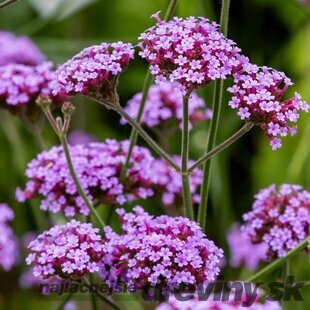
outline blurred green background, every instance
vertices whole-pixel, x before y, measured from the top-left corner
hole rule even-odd
[[[0,29],[10,31],[20,35],[29,35],[55,64],[62,63],[84,47],[104,41],[116,41],[120,40],[136,43],[138,35],[155,22],[148,17],[159,10],[165,11],[168,4],[167,0],[146,1],[138,0],[97,0],[20,0],[18,3],[0,11]],[[257,127],[215,159],[212,177],[211,206],[209,210],[207,235],[225,249],[226,257],[229,257],[225,237],[227,231],[233,222],[241,219],[241,215],[250,208],[254,192],[273,183],[298,183],[309,189],[310,185],[310,123],[308,115],[303,114],[298,123],[298,134],[293,138],[284,139],[282,148],[274,153],[269,146],[268,140]],[[254,63],[271,66],[286,73],[295,83],[290,92],[299,92],[306,101],[310,102],[310,6],[296,0],[232,0],[228,34]],[[1,109],[0,114],[0,200],[9,203],[15,211],[16,219],[13,224],[16,235],[21,236],[27,231],[36,229],[30,206],[18,204],[14,199],[15,187],[24,183],[23,174],[26,163],[36,155],[37,149],[32,137],[23,127],[19,121]],[[84,98],[74,98],[78,108],[73,118],[72,129],[83,129],[102,140],[108,137],[123,139],[129,136],[130,128],[119,126],[119,117],[112,112],[105,110]],[[21,256],[21,266],[6,274],[0,272],[0,309],[56,309],[59,302],[41,301],[29,291],[22,291],[18,285],[18,278],[25,265]],[[121,77],[119,88],[120,99],[123,104],[137,92],[141,90],[147,68],[147,64],[138,57]],[[175,14],[182,17],[191,15],[207,17],[215,21],[219,21],[220,0],[180,0]],[[241,123],[234,111],[224,104],[221,118],[218,141],[222,141],[240,127]],[[190,156],[195,159],[203,153],[207,134],[208,123],[197,126],[192,132]],[[309,267],[306,257],[293,259],[292,273],[301,280],[309,280]],[[58,143],[56,137],[47,125],[43,132],[46,144],[50,146]],[[212,85],[199,93],[211,107]],[[310,302],[284,305],[288,309],[310,309]],[[170,148],[175,154],[180,152],[180,135],[170,143]],[[127,309],[144,307],[132,302],[122,304]],[[148,209],[155,214],[163,211],[157,207],[149,204]],[[237,272],[223,270],[226,277],[237,277]],[[88,307],[88,301],[78,303],[80,310]],[[239,274],[247,275],[247,271],[238,270]],[[228,101],[228,93],[224,98],[224,103]]]

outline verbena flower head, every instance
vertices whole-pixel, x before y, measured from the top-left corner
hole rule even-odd
[[[182,86],[182,90],[186,92],[192,89],[201,87],[216,79],[225,79],[232,76],[241,66],[241,64],[249,60],[240,54],[240,50],[233,41],[226,38],[219,30],[219,25],[203,17],[189,17],[184,19],[175,17],[169,21],[161,21],[157,15],[154,15],[158,22],[155,26],[151,27],[139,36],[140,41],[139,46],[141,50],[139,55],[147,60],[151,65],[151,72],[156,78],[157,83],[167,80],[179,82]]]
[[[142,118],[141,120],[142,124],[150,128],[155,127],[159,130],[161,130],[163,134],[167,134],[167,130],[173,125],[181,126],[183,115],[182,107],[183,103],[182,95],[179,90],[178,84],[167,82],[160,85],[152,85],[149,90]],[[189,115],[190,127],[197,123],[212,118],[212,111],[206,108],[204,100],[194,93],[193,93],[189,100]],[[125,110],[131,117],[136,118],[137,116],[142,97],[142,93],[137,93],[126,105]],[[125,124],[126,122],[122,117],[121,124]]]
[[[109,284],[122,282],[129,283],[138,287],[142,287],[155,286],[159,283],[163,287],[168,287],[172,289],[184,285],[195,286],[196,284],[214,280],[218,274],[220,270],[218,266],[221,258],[223,255],[223,251],[214,245],[212,241],[208,240],[197,223],[182,217],[170,217],[165,215],[157,217],[151,216],[140,207],[136,206],[133,213],[127,213],[122,209],[116,210],[120,217],[122,232],[121,236],[117,234],[109,227],[105,227],[105,233],[104,248],[105,254],[103,257],[100,273],[104,281]]]
[[[249,236],[245,235],[241,232],[239,224],[234,224],[228,233],[227,238],[228,243],[230,250],[230,257],[229,264],[234,268],[238,268],[244,266],[250,270],[255,270],[258,266],[260,262],[266,261],[266,254],[268,247],[266,244],[253,244]]]
[[[133,46],[129,43],[117,42],[115,43],[103,43],[86,48],[58,68],[56,75],[58,82],[54,90],[54,94],[63,93],[73,96],[77,94],[82,94],[98,98],[98,99],[102,98],[106,100],[114,100],[116,86],[119,74],[126,68],[130,60],[134,55],[134,51]]]
[[[180,175],[174,170],[168,164],[165,160],[161,159],[155,159],[152,165],[152,179],[153,187],[157,195],[159,195],[164,206],[169,207],[174,206],[178,206],[182,205],[183,194],[182,193],[182,179]],[[202,176],[203,174],[201,169],[196,169],[190,176],[190,188],[192,197],[194,203],[199,203],[200,197],[198,193],[198,188],[200,187],[202,180]],[[180,156],[174,155],[173,158],[175,163],[180,164],[181,160]],[[188,162],[189,166],[195,162],[190,160]]]
[[[42,94],[43,95],[51,96],[54,82],[54,73],[52,70],[53,64],[50,62],[44,62],[36,66],[30,66],[19,64],[11,64],[3,66],[0,66],[0,106],[7,109],[16,114],[26,113],[30,119],[33,113],[35,117],[39,110],[40,111],[35,102],[38,96]],[[59,96],[52,96],[53,103],[57,105],[63,99]]]
[[[64,279],[69,279],[73,280],[78,279],[90,273],[99,271],[98,263],[102,255],[102,250],[101,237],[99,234],[99,229],[95,228],[89,223],[81,223],[75,220],[72,220],[64,225],[57,225],[39,235],[34,241],[30,242],[28,247],[31,252],[26,259],[27,265],[34,265],[33,274],[45,279],[56,275]]]
[[[14,215],[13,210],[9,208],[7,204],[0,203],[0,267],[7,271],[12,268],[16,261],[18,251],[15,237],[13,231],[7,222],[14,220]]]
[[[198,297],[196,296],[192,299],[184,301],[179,298],[180,300],[173,296],[170,297],[168,301],[162,303],[154,310],[193,310],[191,309],[200,310],[240,310],[244,309],[259,310],[281,310],[282,308],[278,302],[274,301],[268,301],[260,302],[257,298],[250,307],[245,295],[243,295],[241,301],[234,301],[234,296],[230,297],[228,301],[213,301],[215,295],[211,295],[206,301],[200,301]],[[255,291],[255,286],[253,283],[251,290]]]
[[[45,57],[42,53],[32,41],[28,37],[24,36],[17,37],[13,34],[9,32],[0,31],[0,66],[11,64],[22,64],[26,65],[35,66],[43,62]]]
[[[69,146],[70,153],[75,171],[79,178],[80,183],[90,200],[95,204],[120,204],[140,198],[144,199],[154,193],[149,187],[151,178],[151,173],[150,169],[153,159],[147,148],[135,146],[131,158],[130,167],[127,171],[126,176],[123,182],[119,180],[121,168],[126,159],[126,155],[129,145],[129,141],[125,141],[119,142],[108,138],[104,143],[91,143],[83,145]],[[83,200],[79,195],[67,165],[65,155],[61,146],[57,146],[41,153],[29,163],[25,174],[28,180],[24,190],[17,189],[16,196],[18,201],[23,202],[28,199],[39,197],[41,198],[40,208],[54,213],[58,212],[62,212],[69,217],[78,214],[89,215],[89,210]]]
[[[234,85],[227,90],[234,95],[229,103],[232,108],[238,109],[238,116],[243,120],[249,121],[260,126],[268,137],[273,151],[281,147],[281,138],[289,134],[294,135],[297,130],[297,126],[292,126],[291,123],[296,123],[299,117],[299,111],[309,111],[309,105],[305,102],[301,100],[301,96],[295,92],[294,97],[286,100],[282,98],[288,88],[292,83],[290,79],[286,77],[283,72],[279,72],[271,68],[265,67],[260,67],[251,64],[243,65],[243,71],[241,74],[237,73],[234,76]]]
[[[287,252],[295,247],[309,235],[310,219],[310,192],[298,185],[282,184],[277,191],[275,184],[259,191],[255,196],[255,200],[251,211],[243,215],[243,219],[246,223],[242,227],[242,231],[251,238],[252,242],[256,244],[266,244],[268,248],[266,257],[270,260],[285,256]]]

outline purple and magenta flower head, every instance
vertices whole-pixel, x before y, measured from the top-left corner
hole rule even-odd
[[[13,33],[2,31],[0,31],[0,66],[3,66],[11,64],[20,64],[30,66],[35,66],[41,64],[45,59],[45,57],[35,44],[28,37],[24,36],[16,37]]]
[[[14,219],[14,214],[12,210],[8,205],[4,203],[0,203],[0,267],[7,271],[13,267],[16,262],[18,254],[16,239],[14,235],[13,231],[8,223]]]
[[[219,267],[220,261],[223,256],[223,251],[216,246],[212,241],[208,240],[197,223],[186,218],[180,217],[170,217],[165,215],[157,217],[152,216],[145,212],[142,207],[136,206],[133,213],[127,213],[122,209],[116,210],[120,217],[122,232],[120,235],[114,232],[111,227],[105,227],[105,238],[103,244],[105,253],[103,257],[100,272],[102,278],[108,284],[124,282],[140,288],[159,285],[172,289],[176,289],[184,285],[194,287],[205,282],[215,280],[220,271]]]
[[[227,235],[227,240],[229,247],[230,251],[230,255],[229,264],[234,268],[238,268],[244,266],[250,270],[254,270],[258,267],[261,262],[265,262],[267,258],[266,254],[268,247],[265,243],[259,244],[253,244],[249,236],[243,234],[238,223],[235,223],[229,231]]]
[[[309,235],[310,219],[310,192],[298,185],[283,184],[278,189],[274,184],[268,187],[259,191],[255,196],[255,200],[251,211],[243,215],[244,224],[241,229],[248,236],[254,244],[263,244],[267,245],[267,259],[271,260],[285,256],[288,251],[294,248]]]
[[[241,73],[234,73],[234,85],[227,90],[233,94],[233,96],[229,103],[231,107],[238,110],[238,116],[243,120],[251,122],[261,127],[269,139],[272,149],[275,150],[281,147],[281,138],[289,134],[294,135],[297,130],[297,126],[291,126],[298,121],[300,111],[309,111],[309,105],[305,102],[301,100],[301,96],[297,93],[291,98],[286,100],[282,99],[288,88],[292,83],[290,79],[286,77],[284,73],[267,67],[260,67],[250,64],[245,64]]]
[[[159,83],[167,80],[180,83],[184,93],[194,89],[202,87],[217,79],[225,79],[230,77],[240,69],[243,63],[248,62],[248,59],[240,54],[241,51],[232,40],[227,39],[219,30],[219,25],[203,17],[174,18],[169,21],[161,21],[157,13],[153,16],[157,19],[157,24],[147,30],[139,36],[139,46],[141,50],[138,54],[147,60],[151,65],[151,72],[156,78],[156,82]]]
[[[90,273],[99,272],[99,262],[103,253],[103,248],[98,228],[94,228],[90,223],[81,223],[75,220],[72,220],[64,225],[57,225],[39,235],[36,239],[31,242],[28,247],[31,252],[26,259],[27,265],[34,265],[33,272],[35,276],[45,279],[56,275],[64,279],[76,280]]]
[[[142,118],[141,123],[149,128],[154,128],[155,133],[163,134],[167,135],[174,129],[180,128],[183,118],[182,103],[183,101],[181,92],[179,90],[179,85],[175,83],[166,82],[159,85],[152,85],[149,90]],[[209,120],[212,116],[212,110],[207,108],[203,99],[194,93],[190,95],[189,104],[189,115],[190,127],[202,121]],[[128,101],[125,110],[131,117],[136,118],[137,116],[142,97],[142,93],[137,93],[133,98]],[[121,124],[125,124],[127,122],[123,119],[121,119]]]
[[[120,204],[137,199],[144,199],[154,194],[150,187],[152,170],[150,169],[154,159],[147,148],[135,146],[131,157],[130,166],[123,181],[120,181],[120,176],[121,168],[125,161],[129,145],[129,141],[119,141],[108,139],[103,143],[92,143],[69,146],[70,153],[73,163],[74,168],[79,178],[80,183],[87,195],[90,201],[96,204],[102,204],[113,205]],[[89,210],[83,200],[79,195],[76,187],[70,173],[62,147],[57,146],[41,153],[29,163],[25,174],[28,180],[24,190],[18,189],[16,193],[17,200],[21,202],[37,197],[41,198],[40,208],[54,213],[59,212],[63,212],[66,216],[71,217],[77,214],[89,215]]]
[[[116,94],[115,91],[120,73],[125,70],[129,62],[134,56],[134,47],[129,43],[117,42],[115,43],[103,43],[85,48],[71,59],[70,59],[56,70],[56,74],[57,82],[54,90],[54,94],[63,93],[72,96],[79,94],[82,94],[96,98],[99,100],[107,101],[109,104],[114,103]]]

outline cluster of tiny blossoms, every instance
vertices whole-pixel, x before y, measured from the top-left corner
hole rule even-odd
[[[258,266],[260,262],[266,261],[266,254],[268,247],[266,244],[253,244],[249,236],[245,235],[241,232],[239,224],[234,224],[228,233],[227,238],[228,243],[230,250],[230,257],[229,264],[234,268],[242,267],[244,265],[247,269],[251,270],[255,270]]]
[[[203,17],[189,17],[184,19],[175,17],[169,21],[161,21],[157,14],[153,15],[159,23],[147,30],[139,36],[140,43],[139,44],[140,50],[139,55],[147,60],[151,65],[151,72],[156,78],[156,82],[159,83],[168,79],[172,82],[177,81],[182,85],[182,89],[184,93],[195,88],[201,87],[216,79],[225,79],[232,76],[248,59],[240,54],[240,50],[233,41],[226,38],[219,30],[219,25]]]
[[[183,115],[182,105],[183,101],[182,95],[179,91],[179,86],[175,83],[166,82],[159,85],[152,85],[149,90],[142,118],[141,123],[149,127],[157,127],[164,130],[168,126],[168,122],[179,125],[182,123]],[[197,123],[212,118],[212,111],[206,108],[204,100],[194,93],[193,93],[189,100],[189,115],[190,127]],[[126,105],[125,110],[131,117],[136,118],[137,116],[142,97],[142,93],[137,93]],[[127,122],[123,119],[121,119],[121,124],[125,124]]]
[[[82,277],[87,274],[99,271],[98,263],[103,253],[103,248],[101,242],[101,237],[97,228],[93,228],[90,223],[81,223],[75,220],[72,220],[64,225],[57,225],[39,235],[36,239],[31,242],[28,247],[31,252],[25,260],[28,265],[34,265],[33,271],[34,275],[45,279],[55,275],[65,279],[77,279]]]
[[[50,62],[44,62],[36,66],[30,66],[19,64],[9,64],[4,66],[0,66],[0,105],[14,111],[18,111],[24,106],[28,107],[35,104],[35,101],[40,94],[51,96],[54,82],[54,73],[52,70],[53,64]]]
[[[246,296],[243,295],[241,301],[234,301],[232,298],[227,301],[214,301],[216,295],[212,295],[205,301],[200,301],[198,297],[196,296],[192,299],[184,301],[183,299],[179,300],[173,296],[166,302],[161,303],[155,310],[193,310],[191,309],[200,310],[242,310],[247,308],[254,310],[281,310],[282,308],[278,302],[274,301],[266,301],[262,303],[257,299],[249,307],[245,304],[247,304]],[[255,287],[251,288],[255,290]]]
[[[298,185],[282,184],[277,191],[276,185],[272,185],[267,188],[261,190],[255,197],[255,201],[250,212],[243,215],[245,223],[241,228],[244,233],[250,237],[253,243],[266,244],[268,248],[267,253],[267,258],[271,260],[276,258],[285,256],[287,252],[295,247],[309,235],[310,219],[310,192]]]
[[[273,150],[275,150],[281,147],[281,138],[289,134],[294,135],[297,130],[297,126],[290,126],[288,122],[296,123],[299,117],[299,111],[309,111],[309,105],[305,102],[301,100],[301,96],[295,92],[295,97],[285,100],[282,99],[288,88],[292,83],[290,79],[286,77],[284,73],[267,67],[260,67],[250,64],[243,65],[243,72],[234,74],[234,85],[227,90],[233,94],[233,96],[229,103],[231,107],[238,110],[238,116],[243,120],[249,121],[261,126],[261,127],[270,140],[270,144]]]
[[[35,66],[43,62],[45,58],[44,56],[34,43],[27,37],[25,36],[18,37],[13,34],[8,32],[0,31],[0,66],[11,64],[20,64],[32,66]]]
[[[10,270],[15,263],[17,256],[17,246],[13,231],[7,222],[14,220],[14,214],[12,210],[4,203],[0,203],[0,266],[6,271]]]
[[[134,55],[134,51],[133,46],[129,43],[118,42],[114,43],[102,43],[99,45],[95,45],[84,49],[57,69],[56,74],[57,82],[54,90],[54,94],[63,93],[73,96],[80,93],[86,95],[98,97],[104,95],[110,95],[109,92],[113,92],[118,76],[127,66],[130,60]]]
[[[145,212],[141,207],[136,206],[133,213],[127,213],[122,209],[117,210],[122,226],[123,233],[119,235],[112,231],[110,227],[105,228],[104,250],[105,252],[100,270],[101,277],[109,284],[122,282],[129,283],[138,287],[162,285],[160,287],[175,288],[185,285],[195,286],[195,285],[214,280],[220,271],[219,266],[220,260],[223,255],[223,251],[215,246],[213,242],[208,240],[197,223],[182,217],[174,217],[164,216],[154,217]]]
[[[149,187],[151,171],[150,169],[153,159],[152,155],[146,148],[135,146],[131,158],[131,165],[122,183],[119,179],[121,168],[125,161],[127,152],[129,145],[129,141],[119,141],[108,139],[103,143],[91,143],[84,145],[69,146],[70,153],[76,173],[79,177],[80,184],[91,201],[96,204],[102,203],[110,205],[116,204],[120,204],[140,198],[144,199],[154,193]],[[59,212],[63,212],[68,217],[73,216],[77,213],[88,215],[89,211],[83,200],[79,195],[76,187],[70,173],[62,147],[56,146],[49,150],[41,153],[29,163],[26,171],[26,175],[28,179],[25,190],[17,189],[16,196],[18,201],[23,202],[28,199],[38,197],[42,198],[40,206],[41,210],[48,210],[54,213]]]
[[[155,159],[152,165],[152,181],[153,187],[157,195],[160,195],[162,202],[164,206],[169,207],[173,205],[177,206],[182,205],[182,179],[180,175],[175,171],[171,168],[165,160],[158,158],[160,159]],[[197,191],[201,184],[203,174],[201,169],[196,169],[190,176],[190,189],[192,198],[194,203],[199,203],[200,197]],[[180,156],[174,155],[173,158],[175,163],[180,164],[181,160]],[[195,163],[191,160],[188,161],[189,166]]]

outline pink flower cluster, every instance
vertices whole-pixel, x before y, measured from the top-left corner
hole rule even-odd
[[[0,203],[0,266],[6,271],[10,270],[16,262],[17,255],[18,249],[17,251],[17,246],[13,231],[7,222],[14,220],[14,214],[12,210],[4,203]]]
[[[219,25],[203,17],[189,17],[184,19],[175,17],[169,21],[161,21],[157,14],[154,15],[158,22],[155,26],[151,27],[139,36],[140,41],[139,46],[141,50],[139,55],[147,60],[151,65],[151,72],[156,78],[157,84],[168,79],[172,82],[177,81],[182,85],[183,92],[204,86],[213,80],[220,79],[225,79],[232,76],[248,59],[240,54],[240,50],[233,41],[226,38],[219,30]]]
[[[266,254],[268,247],[266,244],[253,244],[249,236],[245,235],[241,232],[239,224],[234,224],[228,233],[227,238],[228,243],[230,250],[230,257],[229,264],[234,268],[242,267],[244,265],[247,269],[251,270],[255,270],[258,266],[260,262],[266,261]]]
[[[246,304],[246,296],[241,296],[243,297],[241,301],[235,301],[230,299],[227,301],[214,301],[214,296],[212,295],[205,301],[200,301],[197,296],[192,299],[186,301],[177,299],[173,296],[166,302],[161,303],[155,310],[193,310],[191,309],[200,310],[241,310],[245,309],[258,310],[281,310],[282,308],[278,302],[274,301],[266,301],[263,303],[256,299],[253,304],[249,307],[245,306],[244,308],[243,304]],[[254,287],[251,289],[255,289]]]
[[[156,127],[163,130],[163,134],[167,134],[164,130],[172,123],[175,125],[181,125],[183,117],[183,112],[182,108],[183,102],[182,94],[179,91],[178,84],[167,82],[160,85],[152,85],[149,90],[147,99],[141,122],[149,128]],[[189,100],[189,113],[190,127],[197,123],[212,118],[212,110],[206,108],[204,100],[194,93],[193,93]],[[136,118],[137,116],[142,97],[142,93],[137,93],[126,105],[125,110],[131,117]],[[122,117],[121,124],[125,124],[126,122]]]
[[[241,228],[244,233],[250,237],[253,243],[258,244],[266,244],[268,248],[266,257],[270,260],[285,256],[287,252],[295,247],[309,235],[310,219],[310,192],[297,185],[284,184],[279,187],[279,191],[274,184],[261,190],[255,195],[255,199],[251,211],[243,215],[243,219],[245,223]]]
[[[182,217],[173,217],[165,216],[153,217],[143,210],[143,208],[136,206],[133,213],[127,213],[122,209],[116,210],[120,217],[121,225],[123,231],[121,235],[116,234],[110,227],[105,227],[105,233],[104,248],[105,254],[103,257],[100,273],[104,281],[109,284],[113,283],[122,282],[131,283],[137,287],[152,286],[159,284],[163,287],[175,288],[185,285],[195,286],[196,284],[214,280],[220,271],[219,266],[220,260],[223,256],[223,251],[214,245],[212,241],[208,240],[197,223]]]
[[[27,257],[25,262],[29,265],[34,265],[34,275],[45,279],[55,275],[61,276],[61,278],[74,280],[82,277],[87,274],[99,271],[98,263],[103,253],[103,247],[101,243],[101,237],[97,228],[93,228],[91,224],[87,223],[82,223],[72,220],[64,225],[57,225],[39,235],[34,241],[30,242],[28,248],[32,251]]]
[[[173,205],[178,206],[182,205],[182,180],[181,176],[170,167],[165,160],[158,158],[160,159],[155,159],[151,167],[152,171],[152,181],[155,192],[159,195],[164,206],[169,207]],[[200,197],[197,191],[201,184],[203,174],[201,169],[195,169],[194,173],[190,174],[190,185],[192,197],[194,203],[199,203]],[[181,160],[180,156],[174,155],[173,158],[175,163],[180,164]],[[190,160],[191,161],[188,162],[191,166],[194,162]]]
[[[146,148],[135,146],[131,158],[131,166],[128,170],[124,182],[120,182],[119,178],[122,165],[125,161],[127,152],[129,145],[129,141],[125,141],[119,142],[108,138],[104,143],[91,143],[84,145],[69,146],[70,153],[76,173],[79,177],[80,184],[85,191],[88,197],[93,203],[114,204],[120,204],[140,198],[144,199],[153,194],[153,190],[149,188],[152,172],[150,168],[154,159]],[[79,195],[70,173],[62,147],[56,146],[49,150],[41,153],[29,163],[26,172],[28,181],[24,190],[17,189],[16,193],[16,197],[19,202],[23,202],[28,199],[39,197],[41,198],[40,208],[43,210],[48,210],[54,213],[58,212],[62,212],[69,217],[74,216],[78,213],[88,215],[89,211],[83,200]]]
[[[43,62],[45,58],[41,51],[37,47],[28,37],[24,36],[18,37],[13,34],[9,32],[0,31],[0,66],[11,64],[20,64],[32,66],[35,66]]]
[[[54,80],[54,73],[52,70],[53,64],[50,62],[44,62],[36,66],[29,66],[18,64],[9,64],[4,66],[0,66],[0,105],[13,111],[17,112],[26,105],[27,109],[31,106],[35,105],[35,101],[40,94],[51,96]],[[57,97],[55,103],[62,98]]]
[[[56,70],[56,76],[58,83],[55,84],[54,94],[63,93],[70,95],[82,94],[96,97],[114,91],[116,81],[119,75],[127,66],[130,60],[134,55],[134,51],[133,46],[129,43],[118,42],[114,43],[103,43],[86,48],[62,65]]]
[[[296,93],[294,97],[286,100],[282,99],[288,88],[292,83],[290,79],[286,77],[283,72],[279,72],[271,68],[265,67],[260,67],[250,64],[243,65],[243,73],[234,73],[234,85],[227,90],[234,95],[228,104],[233,108],[238,110],[239,117],[243,120],[249,121],[261,126],[261,127],[270,140],[270,144],[273,150],[275,150],[281,147],[281,138],[289,134],[294,135],[297,130],[297,126],[290,126],[288,122],[296,123],[299,117],[299,111],[309,111],[309,106],[306,102],[302,101],[300,95]]]

